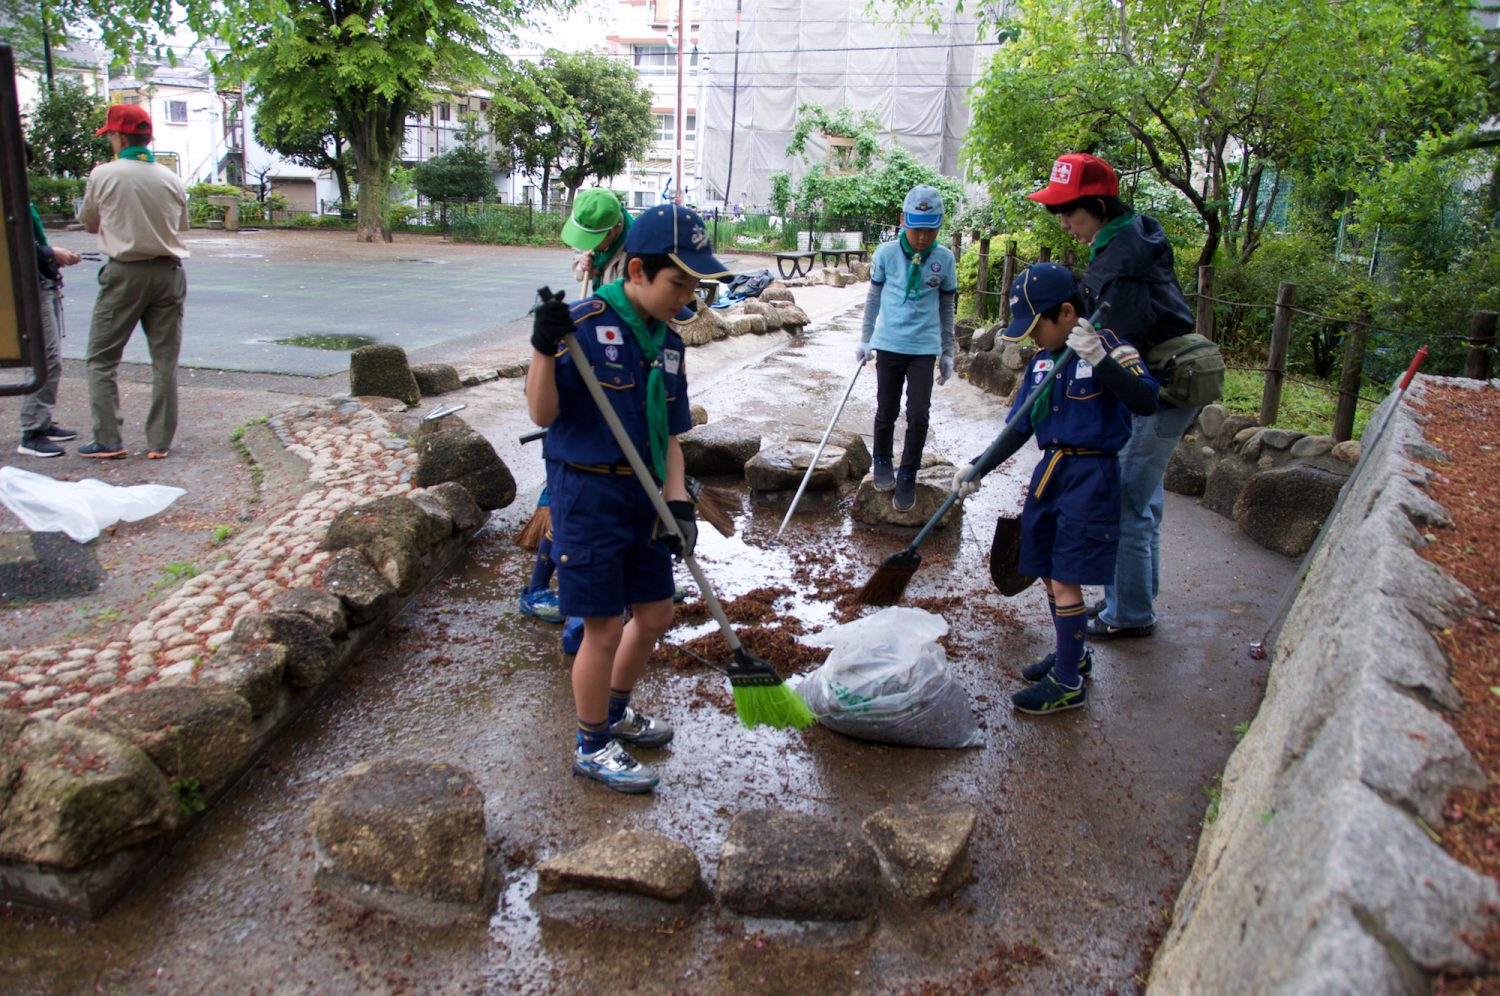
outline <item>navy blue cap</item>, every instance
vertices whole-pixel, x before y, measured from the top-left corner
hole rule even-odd
[[[649,209],[633,220],[627,234],[624,248],[628,255],[666,255],[679,267],[689,274],[700,279],[723,279],[733,275],[715,256],[702,218],[694,210],[678,205],[661,205]]]
[[[1000,339],[1013,342],[1020,341],[1030,333],[1040,315],[1071,299],[1079,293],[1077,281],[1070,270],[1060,264],[1051,262],[1039,262],[1028,267],[1013,282],[1010,292],[1011,320]]]

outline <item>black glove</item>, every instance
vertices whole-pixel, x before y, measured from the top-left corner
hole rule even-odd
[[[694,502],[685,500],[668,500],[667,505],[672,514],[679,535],[665,534],[662,538],[675,556],[682,557],[691,556],[695,549],[698,532]]]
[[[558,343],[565,336],[575,331],[575,325],[571,317],[569,306],[563,300],[563,293],[559,292],[554,299],[544,288],[541,302],[533,311],[534,317],[531,343],[535,350],[547,356],[555,355]]]

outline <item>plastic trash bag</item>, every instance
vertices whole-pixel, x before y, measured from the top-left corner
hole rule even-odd
[[[96,479],[66,482],[10,466],[0,467],[0,500],[32,532],[63,532],[76,542],[86,543],[97,537],[102,530],[121,520],[135,522],[161,512],[186,493],[184,489],[162,485],[113,486]]]
[[[949,630],[941,616],[914,608],[890,607],[858,620],[829,629],[806,639],[808,643],[834,648],[826,661],[796,688],[821,724],[846,735],[872,741],[931,748],[965,748],[983,744],[966,690],[949,674],[944,650],[936,641]]]

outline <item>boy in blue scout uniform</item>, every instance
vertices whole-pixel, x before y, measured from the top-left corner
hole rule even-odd
[[[1104,584],[1113,580],[1118,539],[1120,473],[1117,452],[1130,439],[1133,415],[1149,415],[1156,410],[1158,387],[1134,348],[1107,329],[1096,330],[1083,315],[1083,298],[1071,271],[1055,263],[1037,263],[1022,272],[1011,287],[1012,320],[1001,338],[1017,342],[1029,334],[1040,348],[1027,369],[1010,414],[1026,405],[1030,391],[1046,377],[1065,345],[1074,352],[1049,388],[1007,432],[989,463],[975,462],[972,480],[963,482],[964,467],[955,475],[953,487],[962,498],[976,490],[982,477],[1019,450],[1032,434],[1044,455],[1033,473],[1022,515],[1020,572],[1044,579],[1056,636],[1056,651],[1020,672],[1031,685],[1012,696],[1016,710],[1042,715],[1084,705],[1084,678],[1092,672],[1092,655],[1086,646],[1088,622],[1081,586]]]
[[[584,635],[573,664],[572,683],[579,728],[572,770],[622,792],[649,792],[659,777],[625,749],[664,747],[673,737],[672,727],[630,707],[630,695],[657,640],[669,629],[673,613],[672,554],[691,554],[696,538],[695,512],[685,484],[683,456],[676,435],[692,428],[682,339],[665,324],[692,301],[699,280],[728,276],[728,270],[715,258],[701,218],[688,208],[663,204],[636,218],[627,235],[625,276],[570,307],[560,301],[545,301],[536,311],[532,340],[535,352],[525,381],[529,413],[535,424],[548,427],[545,444],[560,606],[566,616],[584,618]],[[577,373],[577,362],[589,362],[628,435],[653,471],[654,481],[639,482]],[[643,487],[660,487],[682,537],[658,537],[656,512]],[[560,340],[573,331],[583,357],[572,356]],[[621,619],[627,606],[634,611],[628,624]]]
[[[903,203],[902,230],[897,241],[883,244],[874,252],[857,362],[864,363],[873,349],[876,354],[877,406],[874,422],[872,456],[873,486],[879,491],[894,491],[892,502],[896,511],[909,511],[915,504],[916,480],[926,439],[935,360],[939,370],[937,382],[941,386],[952,376],[955,345],[954,318],[957,288],[956,265],[952,251],[936,242],[944,211],[941,193],[931,186],[919,185],[908,192]],[[906,430],[899,470],[893,470],[893,436],[904,387],[907,401]]]

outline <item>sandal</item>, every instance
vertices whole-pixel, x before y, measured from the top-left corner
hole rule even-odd
[[[1092,641],[1109,640],[1123,638],[1133,638],[1148,637],[1154,634],[1154,624],[1130,627],[1115,627],[1104,623],[1100,617],[1096,616],[1089,620],[1087,631],[1088,639]]]

